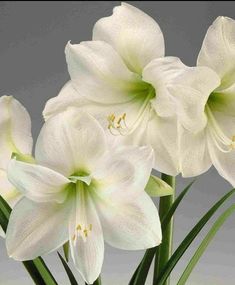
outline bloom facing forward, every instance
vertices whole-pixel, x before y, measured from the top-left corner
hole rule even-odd
[[[104,254],[104,240],[113,246],[118,248],[132,250],[142,249],[157,246],[161,241],[161,229],[157,210],[153,203],[144,190],[146,184],[150,175],[153,163],[153,151],[147,147],[127,147],[110,151],[108,147],[104,131],[93,117],[83,113],[79,115],[76,109],[71,108],[49,119],[41,130],[36,146],[35,155],[37,164],[30,164],[12,159],[8,169],[8,176],[10,181],[25,195],[13,210],[7,231],[6,240],[8,254],[15,259],[20,260],[32,259],[40,255],[53,251],[69,240],[73,261],[87,283],[93,283],[100,273]]]
[[[2,96],[0,99],[0,195],[13,207],[20,197],[20,192],[8,181],[7,174],[6,170],[11,158],[13,152],[19,154],[30,155],[32,150],[31,122],[29,115],[25,108],[15,99],[11,96]],[[4,237],[4,234],[0,226],[0,235]]]
[[[220,174],[235,187],[235,92],[235,20],[224,17],[218,17],[208,30],[198,57],[198,65],[197,69],[204,65],[212,70],[208,74],[204,74],[198,71],[196,76],[190,72],[186,71],[174,86],[171,86],[170,91],[174,98],[180,114],[179,119],[182,126],[180,139],[181,149],[180,155],[185,176],[194,175],[198,175],[206,170],[213,164]]]
[[[136,8],[123,2],[122,5],[114,8],[113,16],[100,19],[95,25],[93,31],[93,41],[84,42],[74,45],[68,43],[65,52],[71,80],[61,91],[57,97],[50,100],[45,107],[44,114],[45,119],[63,110],[68,106],[75,106],[84,108],[93,115],[97,117],[106,130],[110,132],[112,138],[125,144],[144,145],[150,145],[154,150],[156,158],[154,167],[160,171],[172,175],[179,174],[178,159],[178,146],[177,125],[174,107],[167,91],[166,84],[170,83],[178,69],[179,59],[170,57],[164,58],[164,41],[162,33],[157,23],[148,15]]]

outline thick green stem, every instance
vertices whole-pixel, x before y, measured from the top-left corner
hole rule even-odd
[[[156,281],[159,274],[171,256],[172,255],[173,227],[173,219],[172,217],[166,228],[163,234],[162,243],[159,247],[157,247],[155,258],[154,271],[153,281],[153,285],[157,285]],[[165,196],[160,198],[159,208],[159,212],[160,220],[162,221],[164,217],[167,213],[171,207],[174,201],[174,193],[173,195]],[[162,180],[163,180],[169,184],[174,190],[175,188],[175,177],[164,174],[162,174]],[[168,279],[164,284],[164,285],[168,285],[170,284],[170,280]]]

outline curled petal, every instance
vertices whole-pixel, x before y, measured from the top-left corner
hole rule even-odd
[[[114,8],[113,15],[109,17],[102,18],[95,24],[93,32],[93,40],[101,40],[106,42],[113,46],[117,52],[121,55],[126,64],[132,71],[140,74],[145,66],[153,59],[164,56],[164,40],[163,35],[159,26],[152,18],[145,13],[131,5],[123,2],[120,6]]]

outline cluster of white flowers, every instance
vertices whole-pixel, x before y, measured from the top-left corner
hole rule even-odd
[[[94,25],[92,41],[76,44],[68,43],[65,49],[66,58],[71,79],[62,89],[58,96],[48,101],[43,112],[45,123],[36,142],[35,157],[31,157],[32,149],[31,122],[27,111],[17,100],[9,96],[0,97],[0,172],[1,194],[14,208],[11,215],[6,235],[6,243],[9,256],[17,260],[28,260],[57,249],[69,240],[71,255],[75,265],[87,283],[91,283],[100,275],[104,253],[104,241],[117,248],[132,250],[149,248],[160,244],[162,239],[161,228],[157,210],[151,199],[144,190],[153,168],[161,172],[174,176],[180,173],[185,177],[197,176],[209,169],[213,164],[220,174],[234,186],[235,180],[235,20],[220,16],[208,29],[195,67],[189,67],[183,64],[179,58],[165,56],[163,35],[159,26],[151,17],[131,5],[123,3],[115,8],[112,15],[101,19]]]

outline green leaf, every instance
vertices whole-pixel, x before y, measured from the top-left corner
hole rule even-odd
[[[153,175],[151,175],[147,184],[145,188],[146,193],[150,196],[153,197],[159,197],[173,195],[174,191],[172,187],[167,183],[158,177]]]
[[[229,197],[235,193],[235,189],[234,189],[230,191],[225,195],[212,207],[210,209],[201,219],[194,227],[185,238],[176,250],[163,269],[160,273],[158,278],[155,284],[159,285],[163,285],[164,283],[167,279],[173,269],[181,257],[205,225],[208,221],[220,207]]]
[[[78,285],[78,284],[70,268],[67,263],[64,259],[60,254],[58,251],[57,253],[60,259],[65,270],[70,281],[70,284],[73,285]]]
[[[155,248],[147,249],[145,253],[145,254],[137,268],[134,273],[129,283],[129,285],[134,285],[136,281],[137,275],[142,277],[141,278],[142,284],[146,281],[147,275],[153,259],[156,251],[158,247],[153,247]],[[184,189],[176,199],[172,205],[168,213],[164,216],[163,215],[162,226],[162,231],[164,232],[168,224],[176,210],[183,198],[191,187],[194,182],[193,180],[185,189]]]
[[[39,257],[33,260],[25,261],[24,260],[23,264],[33,280],[35,284],[40,285],[58,285],[45,263],[41,257]],[[6,232],[7,227],[11,211],[11,209],[7,202],[5,201],[1,195],[0,196],[0,224],[5,232]]]
[[[156,251],[156,247],[147,249],[141,263],[139,265],[137,269],[135,275],[134,273],[133,277],[129,283],[129,285],[142,285],[145,283],[153,258]]]
[[[66,262],[70,261],[69,260],[69,241],[67,241],[63,246],[63,250]]]
[[[216,234],[227,219],[234,213],[235,209],[235,205],[231,205],[227,210],[222,213],[213,225],[208,233],[201,243],[200,245],[191,259],[183,273],[178,282],[177,285],[182,285],[186,284],[186,282],[192,271],[210,243]]]

